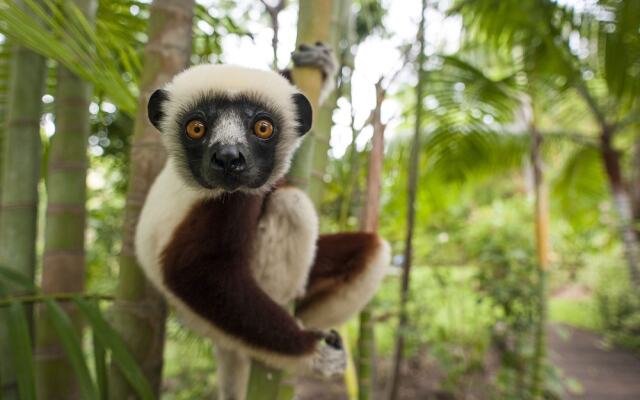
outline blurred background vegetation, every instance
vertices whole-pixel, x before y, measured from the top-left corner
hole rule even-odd
[[[361,316],[344,328],[357,369],[327,385],[306,376],[297,382],[301,398],[418,399],[556,399],[588,392],[588,383],[574,379],[557,358],[573,340],[547,341],[550,335],[568,336],[586,329],[608,347],[636,355],[640,348],[640,31],[640,2],[633,0],[439,0],[396,2],[384,0],[329,0],[333,14],[324,19],[305,11],[312,1],[176,0],[2,0],[0,4],[0,374],[2,399],[139,398],[190,399],[215,398],[215,361],[209,341],[189,333],[171,313],[164,325],[165,306],[147,287],[132,258],[131,234],[144,193],[164,160],[155,131],[145,123],[145,96],[189,64],[235,62],[263,68],[287,66],[296,39],[296,24],[328,26],[329,37],[318,38],[332,45],[340,64],[336,91],[318,111],[312,149],[306,152],[308,191],[319,209],[323,232],[377,228],[393,244],[393,265],[377,297]],[[382,163],[382,176],[375,175],[376,163]]]

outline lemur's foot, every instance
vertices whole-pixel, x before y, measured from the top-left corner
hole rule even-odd
[[[311,362],[311,367],[312,371],[327,377],[344,373],[347,365],[347,356],[340,336],[336,331],[332,330],[326,334],[315,353]]]
[[[301,44],[296,51],[292,52],[292,60],[295,66],[315,67],[319,68],[322,72],[324,79],[329,79],[333,80],[337,69],[337,62],[332,49],[323,43],[317,42],[313,45]]]

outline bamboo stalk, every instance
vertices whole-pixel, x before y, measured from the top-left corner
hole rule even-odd
[[[62,66],[58,66],[57,89],[55,99],[56,134],[52,138],[49,156],[47,191],[48,202],[42,277],[42,294],[65,292],[77,293],[83,291],[85,280],[85,258],[86,194],[87,142],[90,131],[89,106],[92,95],[92,85]],[[52,398],[77,399],[81,395],[78,379],[45,307],[39,307],[36,323],[36,344],[35,351],[37,392],[39,398]],[[93,20],[98,4],[93,0],[74,0],[75,4],[88,20]],[[77,310],[69,303],[64,306],[79,337],[82,337],[82,322]]]
[[[298,32],[296,46],[305,43],[328,42],[331,25],[332,7],[332,0],[300,0],[298,22],[297,26]],[[296,153],[288,177],[299,187],[306,189],[311,175],[312,157],[316,140],[316,135],[313,128],[305,137],[303,143]],[[295,67],[292,71],[292,77],[295,84],[307,97],[311,103],[314,114],[317,118],[319,96],[323,85],[322,73],[316,68],[308,67]],[[314,120],[314,129],[317,124]]]
[[[46,66],[44,58],[21,46],[15,46],[12,52],[7,102],[6,125],[4,132],[2,176],[2,196],[0,200],[0,207],[2,214],[0,221],[0,263],[33,280],[36,260],[35,251],[37,230],[38,194],[37,188],[40,178],[41,145],[40,140],[40,120],[42,108],[41,96],[43,92]],[[18,398],[16,376],[18,372],[10,362],[0,362],[0,396],[5,400],[13,400]],[[13,351],[9,343],[7,325],[3,322],[0,325],[0,360],[11,360]],[[9,295],[17,293],[19,289],[7,286]],[[5,321],[6,311],[0,312],[0,322]]]

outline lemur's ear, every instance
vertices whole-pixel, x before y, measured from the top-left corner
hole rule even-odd
[[[161,122],[165,115],[163,111],[163,104],[168,98],[168,92],[162,89],[158,89],[150,96],[147,108],[148,112],[148,117],[153,126],[160,130],[160,126]]]
[[[300,93],[293,94],[293,100],[296,107],[296,120],[299,126],[298,131],[300,136],[302,136],[308,132],[311,128],[313,115],[312,107],[308,99],[304,95]]]

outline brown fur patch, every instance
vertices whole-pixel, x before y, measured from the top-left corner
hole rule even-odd
[[[167,287],[196,313],[224,332],[254,347],[286,355],[303,355],[311,353],[320,337],[318,333],[301,329],[293,317],[259,288],[250,270],[249,260],[264,200],[264,196],[252,196],[240,193],[230,193],[215,199],[205,200],[195,206],[176,230],[162,257],[164,281]]]
[[[380,240],[378,235],[374,233],[358,232],[342,233],[321,235],[318,240],[316,257],[310,275],[305,296],[298,302],[297,312],[301,312],[306,308],[317,302],[323,301],[338,289],[358,278],[366,268],[370,260],[371,256],[380,245]]]

